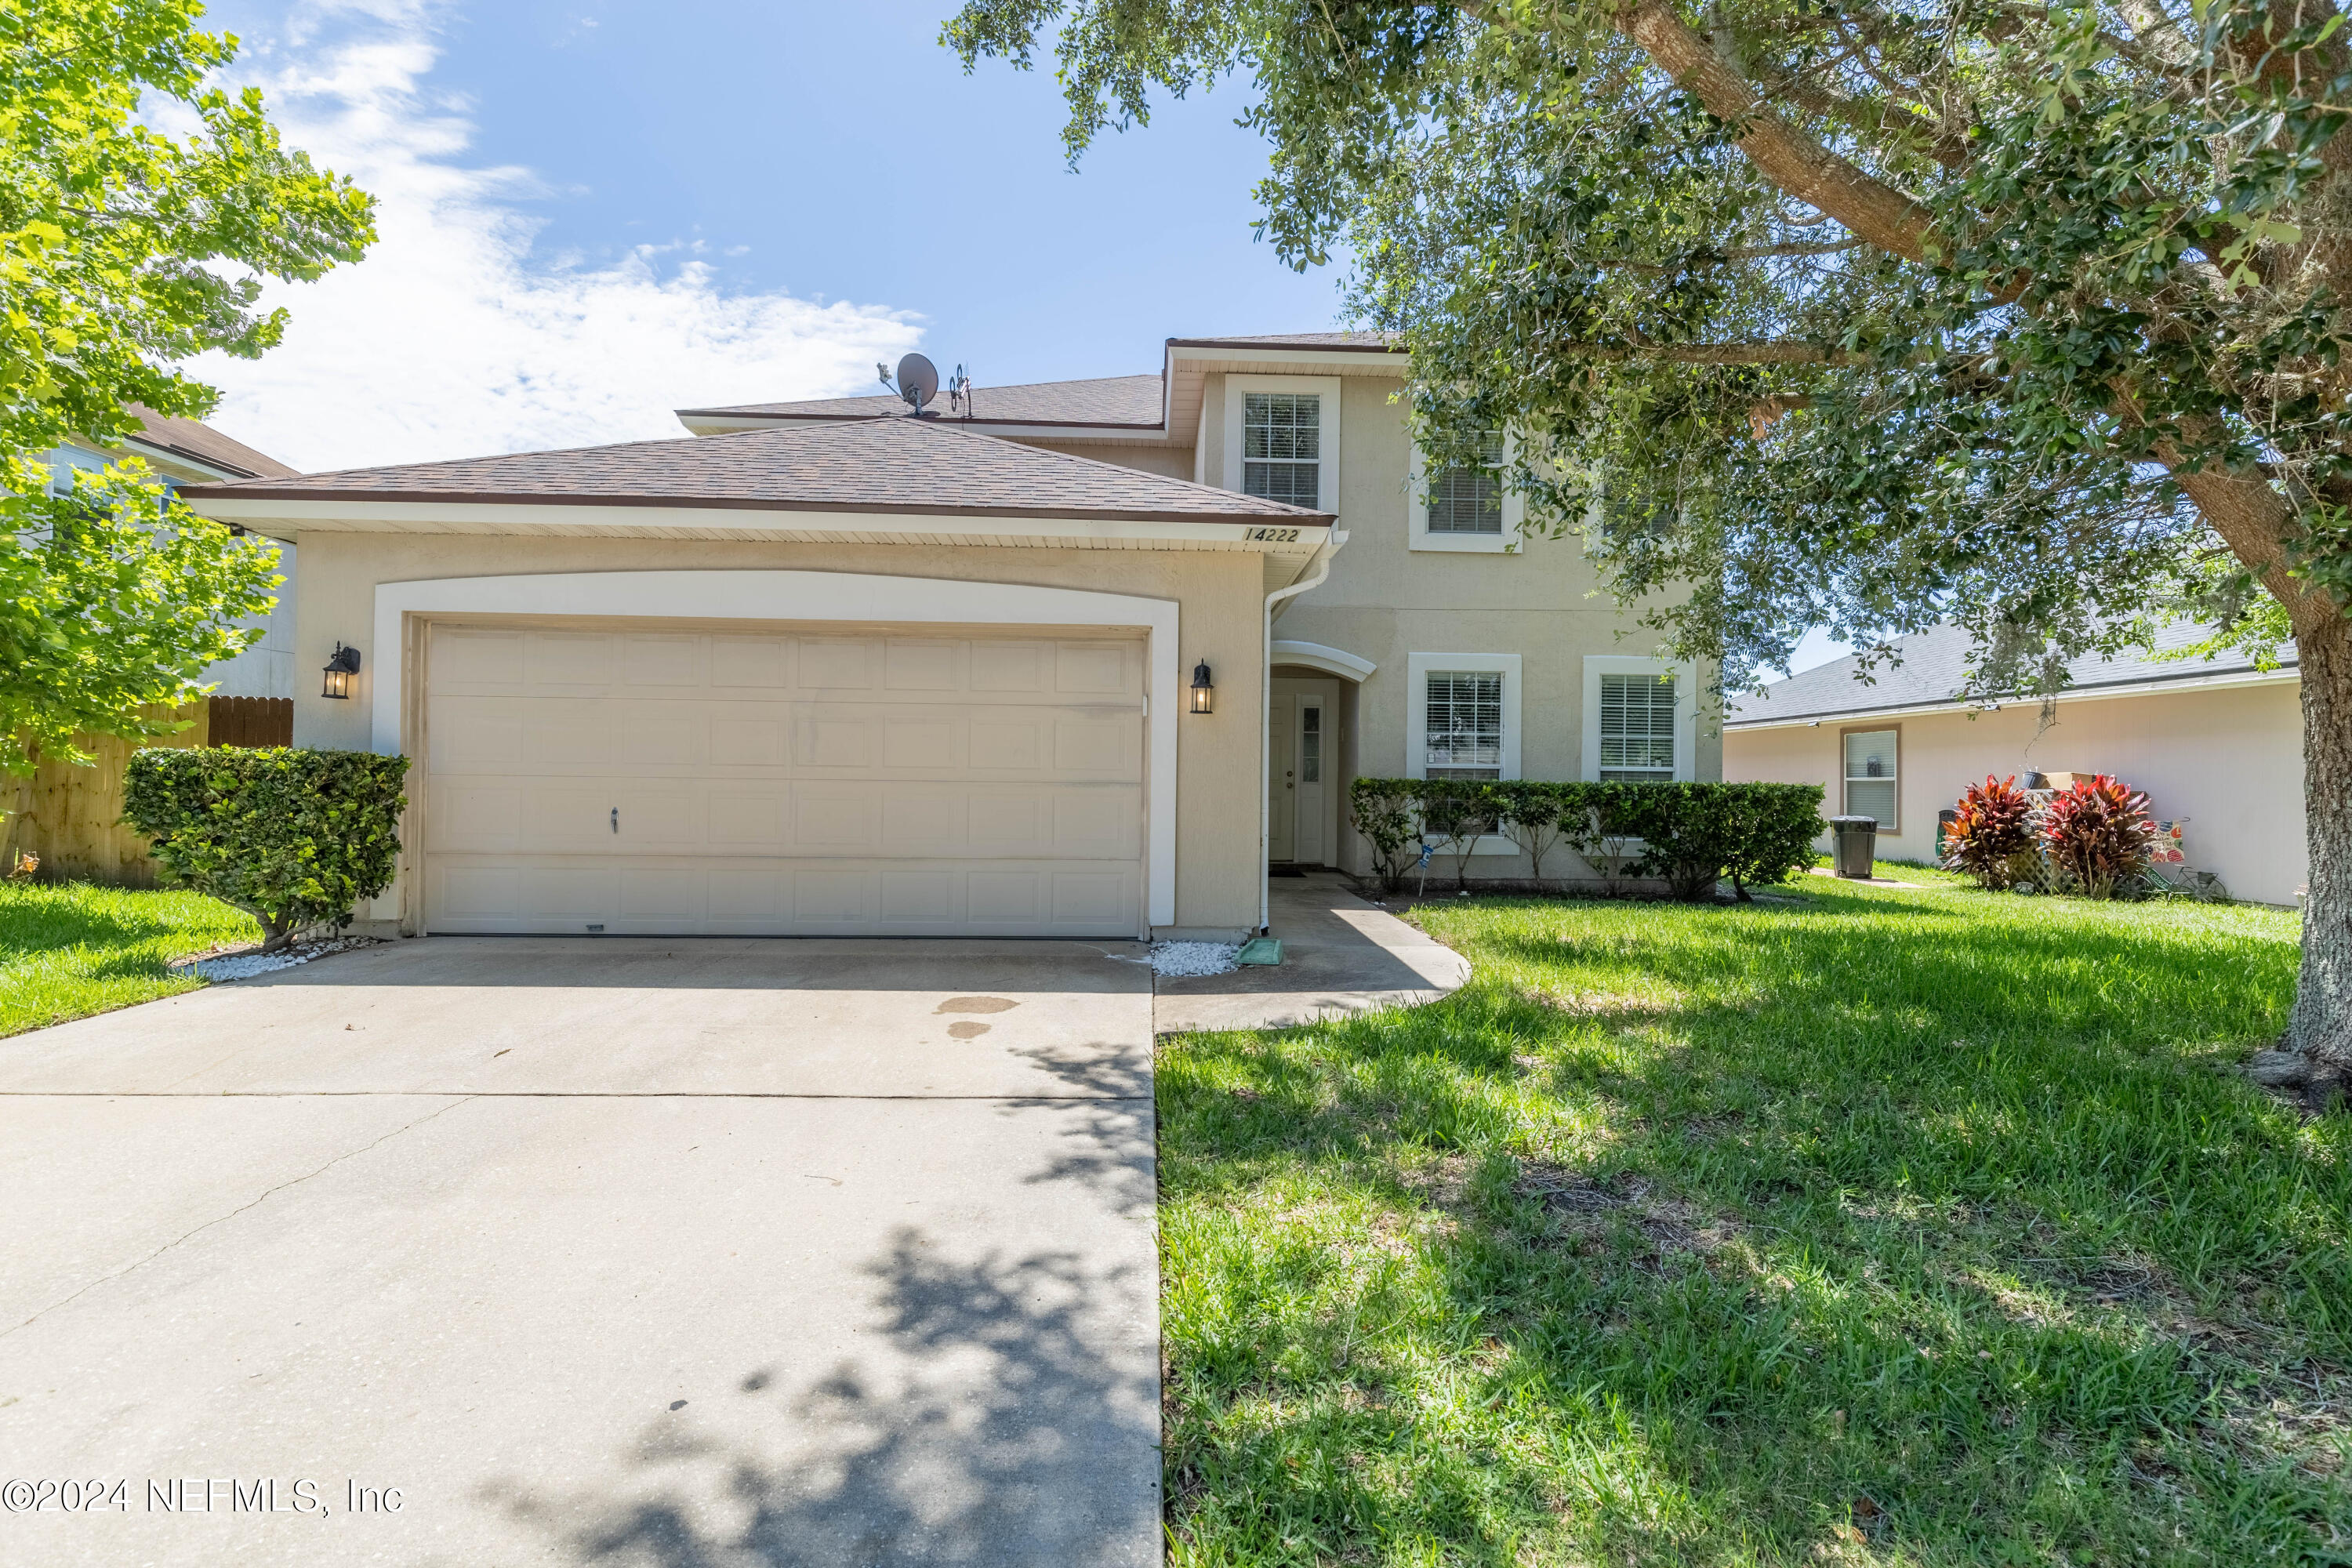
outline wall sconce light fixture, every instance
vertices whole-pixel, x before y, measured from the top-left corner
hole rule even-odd
[[[362,657],[359,649],[337,642],[335,650],[324,668],[323,698],[350,700],[353,678],[361,668]]]
[[[1207,714],[1213,710],[1213,688],[1211,668],[1206,660],[1196,665],[1191,688],[1191,711],[1196,714]]]

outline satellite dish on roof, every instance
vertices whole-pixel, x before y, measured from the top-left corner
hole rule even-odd
[[[898,394],[919,415],[927,404],[936,397],[940,385],[940,376],[936,368],[928,358],[919,353],[909,353],[899,361],[896,370]]]

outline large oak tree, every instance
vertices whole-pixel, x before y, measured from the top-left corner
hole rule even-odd
[[[2125,647],[2167,616],[2191,613],[2257,645],[2294,637],[2302,674],[2311,875],[2304,965],[2288,1037],[2324,1078],[2352,1068],[2352,438],[2347,422],[2352,314],[2352,58],[2334,0],[2110,0],[2047,5],[1968,0],[971,0],[945,31],[967,63],[1057,53],[1074,159],[1101,130],[1147,121],[1150,94],[1250,79],[1249,123],[1272,144],[1263,230],[1297,266],[1353,249],[1359,311],[1411,346],[1415,424],[1440,453],[1467,455],[1481,432],[1509,427],[1532,518],[1576,531],[1676,653],[1717,660],[1731,683],[1785,660],[1810,626],[1864,645],[1953,618],[1977,634],[1976,687],[1985,694],[2053,690],[2071,655]]]

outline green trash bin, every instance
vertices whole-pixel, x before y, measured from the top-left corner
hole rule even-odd
[[[1861,816],[1839,816],[1828,819],[1832,837],[1832,857],[1835,874],[1841,878],[1866,880],[1870,879],[1874,857],[1875,818]]]

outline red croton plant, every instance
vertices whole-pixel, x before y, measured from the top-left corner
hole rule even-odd
[[[1981,785],[1969,784],[1958,802],[1957,817],[1946,829],[1945,868],[1971,875],[1980,886],[1994,889],[2007,888],[2018,879],[2021,861],[2030,856],[2033,847],[2032,802],[2011,777],[1998,780],[1989,775]]]
[[[2069,789],[2058,793],[2043,809],[2040,835],[2048,856],[2075,889],[2091,897],[2109,897],[2146,870],[2156,829],[2147,814],[2147,796],[2108,775],[2098,774],[2088,780],[2076,779]]]

